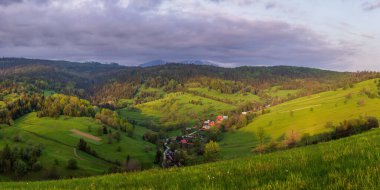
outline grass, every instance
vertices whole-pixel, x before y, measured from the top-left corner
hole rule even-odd
[[[364,87],[377,95],[377,88],[373,79],[356,84],[353,88],[325,92],[306,97],[295,99],[270,108],[270,113],[262,115],[255,119],[247,126],[233,133],[227,133],[221,143],[223,155],[227,158],[249,155],[251,149],[258,144],[255,134],[260,126],[264,128],[268,139],[277,139],[284,135],[293,131],[300,135],[307,133],[311,135],[331,130],[325,127],[327,122],[332,122],[336,125],[345,120],[367,116],[371,116],[380,117],[380,98],[370,98],[361,92]],[[365,102],[365,105],[359,107],[358,102],[362,100]],[[346,99],[347,94],[352,94],[352,98]]]
[[[380,167],[380,129],[374,129],[367,132],[346,138],[321,144],[287,150],[268,154],[251,156],[249,157],[189,167],[166,169],[157,169],[135,173],[117,174],[79,179],[37,182],[14,182],[0,183],[1,189],[237,189],[354,189],[380,189]]]
[[[51,96],[51,95],[55,94],[55,91],[51,90],[44,90],[43,93],[45,97]]]
[[[103,174],[112,165],[80,151],[76,151],[82,159],[77,158],[74,154],[74,149],[80,139],[69,130],[76,129],[96,136],[96,131],[101,125],[96,123],[94,119],[85,117],[73,118],[62,116],[57,119],[45,117],[39,119],[34,112],[16,120],[15,126],[2,128],[1,131],[3,137],[0,141],[0,149],[6,144],[24,146],[29,143],[42,143],[45,148],[41,158],[41,162],[45,169],[53,165],[53,162],[56,158],[61,163],[59,167],[61,176],[77,176]],[[129,137],[123,132],[121,140],[118,144],[115,140],[112,144],[108,144],[108,139],[106,135],[101,136],[103,141],[94,143],[90,139],[85,139],[89,144],[101,157],[112,161],[117,160],[123,162],[129,154],[132,159],[138,159],[144,167],[151,167],[154,157],[155,152],[154,145],[144,141],[141,138],[147,129],[140,127],[136,127],[135,133],[133,137]],[[65,167],[67,162],[71,158],[77,159],[80,170],[74,172],[70,171],[66,171]],[[24,141],[16,144],[12,141],[12,137],[17,134],[20,135]],[[40,178],[43,172],[40,174],[32,174],[25,177],[29,179],[36,179]],[[121,152],[115,151],[119,145],[121,148]],[[91,133],[88,130],[90,125],[92,129]]]
[[[193,91],[206,95],[208,97],[215,97],[215,99],[224,99],[232,102],[232,104],[237,105],[243,104],[249,102],[256,101],[260,101],[260,97],[251,93],[243,93],[227,94],[218,92],[218,91],[206,88],[190,88],[188,89],[190,92]]]
[[[203,97],[197,96],[187,93],[170,93],[161,99],[137,105],[136,108],[140,110],[136,111],[128,111],[127,109],[123,109],[119,111],[121,114],[126,116],[139,122],[152,122],[165,125],[174,125],[185,121],[194,123],[197,119],[195,118],[209,118],[211,114],[222,114],[222,113],[236,108],[235,106]],[[202,102],[202,104],[200,105],[190,103],[191,100],[196,101]]]
[[[299,90],[283,90],[279,88],[281,87],[277,86],[273,86],[275,87],[272,87],[266,91],[271,97],[286,98],[288,98],[289,95],[295,95],[301,91]]]

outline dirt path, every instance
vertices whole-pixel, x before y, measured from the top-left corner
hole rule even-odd
[[[96,141],[98,141],[98,142],[102,140],[101,138],[97,137],[87,133],[85,133],[75,129],[73,129],[69,130],[75,134],[77,134],[86,138]]]
[[[308,101],[322,97],[320,96],[315,96],[317,97],[312,97],[304,100],[300,100],[293,102],[286,102],[278,105],[287,105],[291,104],[300,103]]]
[[[291,110],[280,112],[283,113],[288,113],[290,111],[297,111],[305,109],[317,107],[321,106],[321,104],[317,104],[319,105],[315,105],[304,107]]]
[[[86,160],[84,158],[80,157],[77,153],[76,148],[73,148],[74,153],[75,157],[79,159],[80,160]]]

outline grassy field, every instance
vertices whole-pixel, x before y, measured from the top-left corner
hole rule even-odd
[[[194,91],[203,94],[208,97],[214,97],[214,99],[224,99],[232,102],[232,104],[237,105],[243,104],[249,102],[256,101],[260,101],[260,97],[251,93],[243,93],[227,94],[221,93],[215,90],[210,89],[206,88],[190,88],[188,89],[190,92]]]
[[[60,164],[59,167],[59,173],[63,176],[76,176],[102,174],[107,171],[111,164],[91,156],[78,150],[77,151],[78,157],[74,153],[74,149],[81,137],[69,130],[74,129],[96,136],[96,131],[101,125],[97,123],[91,118],[82,117],[78,118],[71,118],[62,116],[58,119],[50,118],[40,118],[36,117],[36,113],[31,113],[17,120],[14,126],[0,129],[3,137],[0,141],[0,149],[6,144],[15,145],[12,139],[13,136],[18,135],[24,140],[17,145],[24,146],[30,143],[42,143],[45,147],[42,155],[40,159],[44,168],[48,168],[53,165],[54,160],[58,160]],[[103,158],[114,161],[115,160],[124,161],[129,154],[132,159],[137,159],[146,167],[151,167],[155,152],[155,146],[142,140],[141,136],[145,133],[146,129],[141,127],[137,127],[134,136],[131,138],[122,133],[121,141],[118,143],[114,140],[113,144],[108,144],[108,139],[106,135],[102,135],[99,143],[87,138],[84,138],[95,151]],[[68,171],[65,169],[67,161],[72,158],[76,159],[80,168],[78,171]],[[26,177],[29,179],[39,179],[43,173],[40,174],[34,174]],[[121,151],[116,151],[120,145]],[[91,126],[91,132],[89,132],[89,126]]]
[[[180,122],[193,122],[197,119],[194,118],[209,118],[213,114],[222,114],[222,113],[236,108],[235,106],[221,102],[206,98],[186,93],[172,93],[167,95],[161,99],[137,105],[136,107],[140,111],[129,111],[126,109],[122,109],[118,112],[131,119],[133,119],[139,122],[152,122],[159,123],[165,125],[171,125],[176,124]],[[189,102],[192,101],[201,102],[201,104],[193,104]]]
[[[241,159],[237,159],[189,167],[166,169],[156,169],[137,173],[106,175],[106,176],[69,180],[34,182],[14,182],[0,183],[1,189],[322,189],[380,189],[380,167],[380,129],[374,129],[362,134],[326,143],[261,155],[252,156]]]
[[[55,91],[49,90],[44,90],[43,92],[44,96],[46,96],[47,97],[52,95],[55,94]]]
[[[247,126],[233,133],[227,133],[221,143],[223,155],[227,158],[239,156],[249,155],[252,148],[256,146],[258,142],[255,135],[259,127],[264,127],[268,138],[276,139],[293,131],[300,135],[307,133],[310,135],[331,130],[325,127],[327,122],[331,122],[336,125],[345,120],[368,116],[380,117],[380,97],[370,98],[362,92],[363,88],[377,95],[377,88],[373,79],[356,84],[353,88],[344,89],[340,89],[336,91],[330,91],[321,93],[306,97],[296,99],[270,108],[270,113],[260,116]],[[359,105],[358,101],[365,104]],[[351,98],[347,98],[350,93]]]
[[[283,90],[279,88],[281,87],[277,86],[275,86],[265,91],[267,93],[272,97],[284,98],[288,98],[288,96],[293,95],[295,95],[301,91],[299,90]]]

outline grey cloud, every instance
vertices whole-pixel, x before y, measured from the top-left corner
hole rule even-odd
[[[313,32],[306,28],[298,27],[282,22],[270,21],[250,21],[233,17],[211,15],[182,15],[178,13],[159,14],[154,11],[142,11],[155,9],[159,4],[152,3],[136,4],[132,1],[126,8],[117,6],[114,0],[114,4],[104,3],[104,8],[100,9],[93,4],[87,4],[84,8],[68,9],[52,6],[45,8],[37,6],[29,6],[5,7],[6,11],[0,10],[0,56],[7,56],[80,60],[111,61],[129,65],[133,65],[159,58],[172,60],[181,59],[205,59],[225,63],[231,63],[236,66],[245,65],[289,65],[331,68],[330,63],[352,53],[352,49],[348,46],[339,46],[330,44],[324,37]]]
[[[380,8],[380,0],[375,0],[371,1],[364,1],[362,4],[363,9],[367,11],[370,11]]]
[[[271,9],[276,7],[276,4],[273,2],[269,2],[265,4],[265,8],[267,9]]]
[[[24,1],[22,0],[0,0],[0,6],[5,6],[10,5],[16,3],[20,3]]]

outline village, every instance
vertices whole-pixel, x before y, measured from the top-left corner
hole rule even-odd
[[[181,136],[176,136],[166,139],[163,146],[164,150],[163,154],[162,165],[163,168],[167,168],[175,166],[179,167],[184,165],[183,160],[178,158],[178,153],[180,149],[188,151],[195,151],[199,155],[203,155],[202,148],[198,147],[208,142],[207,134],[211,129],[215,128],[219,129],[223,121],[228,119],[228,116],[217,115],[214,120],[208,120],[204,121],[200,127],[197,126],[186,128],[184,134]]]
[[[205,144],[212,140],[216,141],[215,136],[220,136],[221,131],[223,122],[229,121],[229,116],[225,115],[218,115],[212,120],[209,119],[202,122],[200,126],[189,127],[182,131],[182,135],[172,137],[165,139],[163,146],[163,153],[162,157],[161,164],[163,168],[167,168],[175,166],[183,166],[186,159],[182,158],[180,151],[184,151],[191,154],[192,153],[199,157],[199,156],[203,155],[204,151],[203,149]],[[243,116],[246,118],[251,118],[255,117],[255,113],[262,112],[261,114],[268,113],[271,106],[271,104],[265,104],[267,105],[257,107],[251,110],[242,111],[237,115]]]

